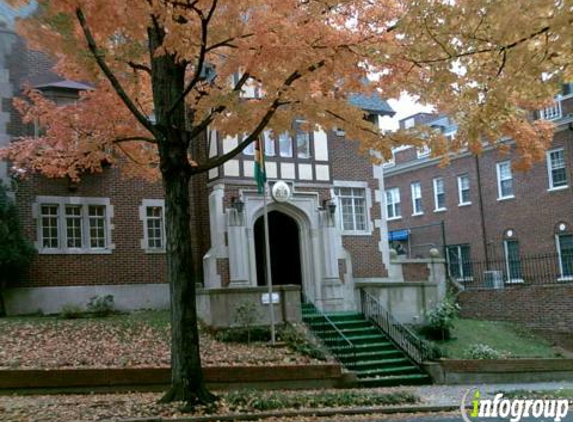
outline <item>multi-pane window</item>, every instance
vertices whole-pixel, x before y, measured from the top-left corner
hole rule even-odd
[[[37,207],[38,213],[38,233],[40,249],[40,253],[88,253],[92,250],[96,252],[110,249],[108,212],[109,200],[100,198],[38,197]]]
[[[152,249],[165,249],[164,240],[164,229],[163,206],[146,206],[146,218],[145,222],[147,234],[147,248]]]
[[[274,156],[276,155],[275,148],[275,140],[271,131],[264,131],[263,135],[264,141],[264,151],[266,156]]]
[[[458,177],[458,191],[459,205],[467,205],[471,203],[470,198],[470,184],[469,175],[465,174]]]
[[[387,219],[393,219],[401,217],[401,207],[400,192],[398,187],[386,190],[386,201],[387,215]]]
[[[293,155],[293,151],[292,140],[291,136],[289,132],[283,132],[283,133],[279,135],[279,140],[278,138],[279,146],[279,153],[281,157],[292,157]]]
[[[434,197],[435,211],[445,210],[446,208],[445,186],[443,178],[433,178]]]
[[[510,161],[505,161],[503,162],[497,163],[496,167],[497,169],[498,196],[498,199],[511,198],[514,196],[513,183],[513,178],[511,169],[511,165]]]
[[[297,130],[296,134],[297,154],[298,158],[310,158],[310,136],[308,132]]]
[[[431,152],[431,149],[426,145],[425,145],[420,148],[417,149],[417,157],[419,158],[423,158],[429,156]]]
[[[423,214],[422,197],[421,186],[420,182],[415,182],[411,184],[411,189],[412,205],[413,215],[419,215]]]
[[[255,142],[251,142],[243,151],[243,153],[246,155],[254,155],[255,151]]]
[[[65,208],[66,219],[65,217],[66,226],[67,248],[82,248],[82,207],[77,205],[67,205]]]
[[[567,179],[567,174],[565,162],[565,158],[564,149],[556,149],[547,152],[547,161],[549,181],[549,188],[552,189],[567,187],[568,182]]]
[[[553,120],[561,118],[562,114],[561,103],[558,99],[551,104],[551,105],[540,110],[540,118],[546,120]]]
[[[522,276],[521,263],[519,249],[519,242],[516,240],[505,240],[504,243],[504,250],[506,270],[506,278],[508,282],[518,282],[522,281]]]
[[[51,249],[59,249],[59,205],[51,204],[46,204],[40,206],[41,212],[40,222],[41,226],[42,248]]]
[[[89,205],[88,208],[89,228],[90,232],[90,247],[96,249],[105,248],[106,242],[106,217],[105,213],[106,207],[99,205]]]
[[[462,244],[458,245],[453,245],[447,246],[448,269],[450,277],[459,280],[470,280],[473,276],[473,270],[470,258],[470,246],[467,244]]]
[[[338,199],[341,225],[342,231],[367,231],[366,191],[364,188],[346,187],[340,187],[335,190],[335,193]]]
[[[562,235],[557,235],[556,238],[559,262],[560,276],[562,278],[573,278],[573,234],[564,234]]]

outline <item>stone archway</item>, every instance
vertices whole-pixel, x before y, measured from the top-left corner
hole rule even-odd
[[[280,211],[275,210],[268,213],[269,226],[270,258],[273,285],[298,285],[302,286],[302,269],[301,258],[300,227],[296,220],[290,216]],[[254,227],[256,269],[257,273],[257,283],[260,287],[266,285],[266,259],[264,237],[264,216],[260,216],[255,222]]]

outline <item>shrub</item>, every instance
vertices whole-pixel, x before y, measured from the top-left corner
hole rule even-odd
[[[23,275],[29,266],[35,254],[35,250],[31,243],[26,239],[22,231],[18,216],[16,207],[13,202],[8,196],[5,188],[0,182],[0,316],[4,315],[4,309],[1,291],[6,283],[15,281]]]
[[[319,360],[327,360],[327,353],[316,339],[311,337],[304,329],[295,325],[285,324],[279,331],[278,335],[281,340],[285,342],[288,347],[295,352]]]
[[[256,304],[252,302],[244,302],[235,308],[235,323],[246,331],[247,339],[247,343],[251,343],[251,332],[252,328],[259,318],[260,316]]]
[[[87,311],[97,317],[103,317],[108,316],[114,313],[114,295],[106,295],[104,296],[95,296],[90,299],[87,305]]]
[[[451,331],[454,326],[455,320],[458,315],[459,307],[455,302],[455,300],[451,297],[446,297],[443,301],[438,304],[434,309],[427,314],[427,324],[422,329],[423,334],[433,340],[447,340],[451,338]]]
[[[62,306],[62,307],[60,311],[60,315],[65,319],[76,319],[81,318],[84,314],[84,310],[80,305],[73,303],[67,303]]]
[[[506,357],[503,353],[485,344],[471,344],[464,352],[464,357],[468,359],[500,359]]]

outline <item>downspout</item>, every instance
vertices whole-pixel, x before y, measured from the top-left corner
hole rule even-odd
[[[480,167],[479,157],[477,154],[475,157],[476,172],[479,202],[480,220],[481,225],[482,239],[484,251],[484,255],[486,263],[486,269],[489,270],[489,254],[487,240],[484,208],[483,201],[482,183]]]

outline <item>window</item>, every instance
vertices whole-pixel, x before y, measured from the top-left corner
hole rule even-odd
[[[413,213],[412,215],[422,215],[423,213],[422,199],[421,186],[420,182],[415,182],[411,184],[412,207]]]
[[[264,141],[264,146],[265,150],[264,151],[266,156],[274,156],[276,155],[275,148],[275,140],[272,135],[272,131],[264,131],[263,135]]]
[[[400,192],[398,187],[386,190],[386,198],[387,218],[388,220],[401,218],[401,211]]]
[[[461,281],[473,279],[473,270],[470,258],[470,246],[467,244],[461,244],[459,245],[451,245],[446,247],[448,262],[448,270],[450,277]]]
[[[166,245],[165,230],[165,213],[164,200],[154,200],[144,199],[140,208],[140,219],[143,223],[143,229],[144,237],[142,240],[142,248],[146,250],[146,252],[165,252]]]
[[[446,210],[446,204],[444,178],[435,178],[433,181],[434,192],[434,196],[435,210],[433,211],[442,211]]]
[[[293,155],[292,144],[292,140],[291,136],[289,132],[285,132],[279,135],[279,153],[281,157],[292,157]]]
[[[561,235],[556,235],[556,239],[559,263],[560,277],[562,279],[573,279],[573,234],[563,234]]]
[[[50,197],[37,197],[33,212],[38,214],[38,244],[40,253],[111,253],[110,231],[111,207],[107,198]]]
[[[408,129],[414,127],[415,125],[415,119],[416,118],[412,117],[405,120],[404,121],[404,129]]]
[[[458,182],[458,190],[459,206],[467,205],[471,204],[470,197],[470,183],[468,174],[463,174],[465,175],[458,176],[457,180]]]
[[[244,154],[247,155],[254,155],[255,153],[255,142],[251,142],[243,151]]]
[[[555,189],[566,188],[568,183],[567,178],[567,173],[565,163],[565,158],[564,149],[556,149],[547,152],[547,162],[549,181],[549,189]]]
[[[553,104],[540,110],[540,118],[546,120],[553,120],[561,118],[562,116],[561,102],[560,100],[556,100]]]
[[[431,152],[431,149],[426,145],[425,145],[422,147],[417,149],[417,158],[423,158],[429,156]]]
[[[297,129],[296,134],[297,154],[298,158],[310,158],[310,136],[308,132],[301,131]]]
[[[368,226],[366,192],[366,188],[350,187],[339,187],[334,190],[339,202],[338,206],[341,225],[341,229],[346,232],[365,232],[369,230]]]
[[[498,199],[514,198],[513,181],[510,161],[506,161],[502,162],[496,164],[497,171],[498,193]]]
[[[523,282],[519,249],[519,242],[516,240],[504,240],[504,249],[506,272],[506,278],[507,282]]]

